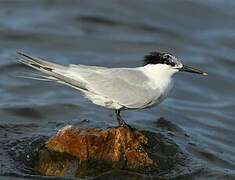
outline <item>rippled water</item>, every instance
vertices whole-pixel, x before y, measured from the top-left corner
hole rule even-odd
[[[36,174],[30,167],[36,150],[47,138],[51,136],[60,128],[68,124],[101,128],[117,125],[112,112],[92,104],[88,101],[77,91],[58,84],[18,78],[16,76],[25,71],[30,72],[34,71],[15,62],[16,51],[20,51],[55,62],[66,65],[71,63],[113,67],[134,67],[142,65],[142,57],[147,53],[154,50],[171,52],[186,64],[208,72],[210,76],[204,77],[192,74],[180,73],[175,77],[175,87],[170,97],[159,106],[146,110],[124,112],[123,116],[128,123],[140,129],[155,132],[161,132],[178,144],[183,151],[192,159],[193,163],[188,165],[183,171],[177,171],[169,178],[200,179],[235,179],[235,98],[234,94],[235,86],[235,78],[234,74],[235,66],[235,1],[205,1],[201,0],[189,1],[153,1],[149,0],[145,1],[138,0],[134,1],[106,0],[94,1],[89,0],[79,1],[59,1],[53,0],[31,1],[1,0],[0,5],[0,88],[1,97],[0,106],[0,179],[22,179],[27,178],[46,179]],[[98,178],[135,179],[152,178],[150,177],[122,171],[120,172],[111,172]],[[162,116],[172,125],[163,129],[157,120]],[[179,133],[176,129],[171,126],[181,129]]]

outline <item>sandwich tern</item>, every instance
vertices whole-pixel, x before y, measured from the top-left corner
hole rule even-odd
[[[168,96],[173,86],[172,78],[175,73],[182,71],[204,75],[208,74],[198,70],[184,65],[174,56],[168,53],[152,52],[144,57],[144,66],[133,68],[111,68],[94,66],[78,65],[71,64],[68,66],[64,66],[46,61],[18,52],[18,54],[23,58],[17,58],[17,60],[24,64],[33,68],[46,74],[46,76],[42,75],[38,75],[37,77],[27,77],[29,78],[41,80],[54,81],[74,88],[84,93],[85,97],[87,98],[95,104],[111,109],[115,110],[117,120],[120,126],[127,125],[120,115],[121,110],[140,109],[148,108],[159,104]]]

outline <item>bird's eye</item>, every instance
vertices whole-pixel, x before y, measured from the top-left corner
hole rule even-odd
[[[168,59],[164,61],[164,64],[171,65],[171,66],[175,66],[175,62],[173,60],[169,59]]]
[[[171,66],[175,66],[175,62],[171,61],[170,64]]]
[[[173,61],[171,56],[167,54],[163,56],[162,55],[163,63],[168,65],[175,66],[175,65],[174,61]]]

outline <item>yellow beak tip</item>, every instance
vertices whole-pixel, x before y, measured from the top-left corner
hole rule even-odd
[[[209,74],[205,73],[202,73],[202,75],[207,76]]]

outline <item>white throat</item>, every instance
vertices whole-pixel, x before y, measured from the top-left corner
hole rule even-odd
[[[156,78],[160,80],[161,79],[168,78],[166,79],[171,78],[172,78],[173,75],[177,72],[178,72],[178,70],[171,67],[171,66],[164,64],[149,64],[143,67],[145,72],[148,77],[152,79],[152,78]]]
[[[172,78],[175,73],[179,71],[177,69],[173,69],[171,66],[163,64],[149,64],[143,67],[143,71],[145,74],[150,80],[151,87],[159,89],[163,92],[166,92],[167,95],[172,88],[173,86]]]

